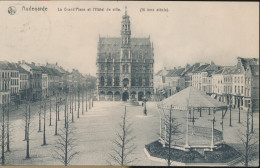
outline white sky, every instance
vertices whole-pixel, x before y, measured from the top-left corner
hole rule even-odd
[[[136,2],[103,2],[92,1],[64,2],[59,1],[51,2],[4,2],[0,1],[0,60],[7,60],[13,62],[20,60],[45,64],[47,61],[51,63],[57,62],[66,69],[76,68],[81,72],[95,75],[96,71],[96,62],[98,36],[119,37],[122,17],[126,4],[131,21],[132,37],[146,37],[150,35],[151,39],[154,44],[155,66],[155,72],[165,66],[170,67],[179,66],[183,66],[187,63],[191,64],[195,62],[208,62],[213,61],[217,64],[226,65],[235,65],[237,56],[259,58],[259,3],[255,2]],[[121,12],[58,12],[57,7],[62,8],[66,7],[69,8],[78,7],[87,9],[97,7],[112,8],[120,8]],[[39,12],[27,12],[21,11],[22,6],[30,7],[46,6],[48,9],[47,13]],[[140,12],[140,8],[168,8],[168,12]],[[14,6],[18,9],[16,15],[10,15],[6,12],[9,6]]]

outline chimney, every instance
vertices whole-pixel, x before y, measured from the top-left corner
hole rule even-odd
[[[31,62],[31,64],[35,66],[35,62]]]
[[[26,61],[22,60],[22,64],[25,64],[25,62]]]
[[[174,67],[174,70],[176,70],[176,67]]]
[[[21,63],[21,61],[18,61],[19,66]]]
[[[57,65],[58,65],[57,61],[56,64]]]

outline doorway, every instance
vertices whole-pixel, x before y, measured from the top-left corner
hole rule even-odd
[[[128,92],[124,92],[122,96],[122,100],[125,101],[127,101],[129,99],[129,95]]]

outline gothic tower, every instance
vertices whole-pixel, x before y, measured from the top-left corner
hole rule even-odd
[[[131,31],[130,22],[130,18],[127,14],[127,7],[125,10],[125,15],[122,16],[121,29],[121,51],[120,58],[122,62],[121,63],[121,80],[123,88],[124,88],[125,92],[129,92],[129,90],[131,86]],[[126,93],[124,94],[128,94],[130,93]]]

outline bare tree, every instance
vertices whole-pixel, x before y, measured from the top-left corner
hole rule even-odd
[[[86,111],[87,113],[88,103],[88,101],[87,103],[88,99],[88,89],[86,85]]]
[[[61,132],[58,136],[59,136],[58,141],[57,139],[54,151],[55,153],[53,156],[54,158],[58,160],[66,166],[69,165],[70,161],[80,152],[75,152],[74,150],[76,146],[76,145],[73,132],[73,127],[70,126],[69,122],[69,118],[68,109],[66,112],[66,124],[65,128],[60,129],[60,133]],[[67,106],[67,100],[65,103],[65,106]],[[66,108],[67,110],[67,107]]]
[[[39,123],[38,132],[41,132],[41,120],[42,106],[42,98],[40,101],[40,110],[38,111],[39,119]]]
[[[253,133],[249,130],[250,119],[249,114],[249,108],[247,112],[247,115],[246,120],[244,123],[240,123],[242,124],[242,128],[238,129],[238,135],[239,139],[242,144],[243,148],[241,151],[243,158],[244,158],[242,162],[246,165],[244,166],[247,167],[249,166],[249,161],[250,161],[257,158],[259,155],[258,151],[259,147],[258,148],[256,147],[257,143],[259,143],[258,135]]]
[[[169,111],[169,115],[165,115],[165,119],[164,122],[166,130],[166,135],[165,144],[168,150],[166,161],[167,161],[168,166],[171,166],[172,160],[171,162],[172,154],[172,147],[171,149],[174,140],[177,140],[182,139],[177,136],[182,133],[180,130],[180,124],[175,121],[177,120],[173,117],[172,110],[172,106],[171,109]]]
[[[30,157],[30,135],[29,137],[30,133],[30,129],[31,117],[31,112],[30,105],[31,107],[30,100],[26,105],[25,116],[25,120],[24,118],[25,124],[26,125],[25,128],[26,137],[25,135],[26,145],[26,159],[29,159]]]
[[[128,123],[127,113],[126,109],[126,105],[125,108],[125,110],[123,115],[121,117],[122,121],[123,122],[119,124],[119,131],[116,132],[116,136],[114,140],[112,142],[113,144],[112,153],[109,154],[110,161],[109,159],[107,162],[110,164],[111,164],[110,160],[115,163],[116,164],[118,164],[122,166],[128,165],[136,161],[138,159],[131,155],[133,155],[136,148],[136,146],[133,142],[133,141],[136,137],[135,136],[131,136],[133,130],[132,129],[132,124]]]
[[[5,108],[5,104],[2,104],[2,118],[1,133],[1,164],[4,165],[5,163],[5,113],[6,109]]]
[[[50,112],[49,125],[50,127],[52,124],[51,120],[52,121],[51,108],[51,95],[49,100],[50,106]]]
[[[10,112],[10,103],[8,103],[7,108],[7,124],[6,122],[7,131],[6,135],[7,141],[7,150],[5,151],[10,152],[10,128],[9,130],[10,126],[10,122],[9,118]]]
[[[56,106],[55,113],[56,111],[55,116],[55,135],[58,135],[58,124],[57,126],[58,122],[57,123],[58,119],[58,105],[57,96],[57,92],[56,95]]]
[[[82,116],[84,113],[84,87],[83,89],[84,85],[82,85]]]
[[[70,95],[70,107],[71,105],[70,109],[72,114],[72,122],[74,122],[74,118],[73,105],[73,92],[71,92]]]
[[[46,99],[44,99],[44,119],[43,117],[44,121],[43,125],[44,123],[43,128],[43,145],[46,145],[46,127],[45,129],[46,125]]]
[[[78,85],[78,104],[77,118],[79,118],[79,114],[80,102],[80,90],[79,89],[80,89]]]
[[[91,90],[90,88],[89,99],[89,109],[91,109],[91,101],[92,99]]]

